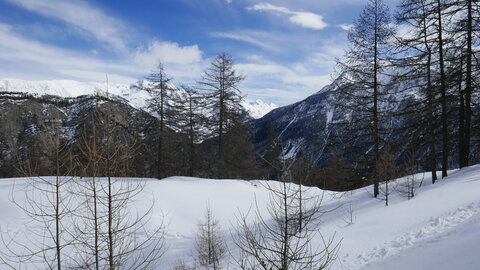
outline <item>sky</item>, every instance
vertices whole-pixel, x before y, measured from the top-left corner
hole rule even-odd
[[[335,66],[335,59],[341,57],[347,46],[347,32],[362,10],[368,0],[131,0],[0,0],[0,79],[6,78],[36,80],[68,79],[82,81],[105,81],[105,74],[109,74],[109,80],[115,83],[131,83],[146,77],[161,61],[174,84],[193,84],[200,79],[202,73],[216,55],[224,51],[233,57],[237,72],[247,77],[239,87],[248,99],[259,99],[279,105],[286,105],[300,100],[318,91],[333,80],[332,74]],[[392,5],[395,0],[385,0]]]

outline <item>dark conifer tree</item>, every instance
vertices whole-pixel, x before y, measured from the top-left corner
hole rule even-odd
[[[436,6],[434,10],[437,16],[436,19],[437,32],[438,52],[439,69],[440,77],[441,109],[442,138],[442,178],[447,176],[449,154],[448,117],[447,87],[447,83],[445,61],[445,52],[444,25],[445,23],[444,18],[443,9],[446,5],[442,5],[442,0],[436,0]]]
[[[217,142],[216,161],[215,176],[221,178],[229,176],[231,172],[236,171],[244,166],[238,166],[244,161],[251,160],[253,155],[246,155],[240,154],[240,150],[253,149],[250,140],[249,128],[244,125],[246,114],[244,109],[241,105],[242,98],[239,86],[244,77],[237,74],[234,68],[233,60],[231,56],[225,53],[221,53],[217,57],[213,59],[210,65],[202,76],[202,80],[199,81],[200,89],[204,91],[209,103],[209,108],[212,113],[209,126],[212,131],[212,136],[216,138]]]
[[[386,94],[384,79],[389,50],[389,41],[393,33],[390,24],[389,10],[382,0],[369,0],[361,15],[348,35],[350,46],[346,53],[344,62],[339,62],[340,71],[346,83],[344,87],[339,88],[342,93],[342,100],[337,103],[341,107],[352,112],[349,121],[357,123],[356,128],[350,133],[355,137],[349,140],[351,145],[356,145],[361,149],[369,149],[366,155],[366,168],[372,168],[379,158],[383,141],[382,130],[382,120],[387,113],[380,106]],[[379,186],[378,179],[373,179],[375,198],[379,193]]]
[[[408,33],[399,34],[396,38],[397,43],[396,52],[399,57],[395,62],[395,66],[401,70],[395,79],[397,83],[402,85],[402,90],[416,94],[413,105],[409,106],[406,113],[412,119],[407,127],[407,137],[412,138],[425,138],[421,144],[428,149],[426,166],[431,172],[433,184],[437,179],[437,174],[436,139],[437,135],[436,128],[439,124],[437,110],[438,105],[437,92],[435,81],[434,67],[438,62],[434,54],[438,47],[436,44],[437,38],[434,29],[436,26],[430,15],[434,2],[429,0],[403,0],[400,5],[396,16],[399,26],[408,29]]]
[[[176,121],[175,116],[178,114],[175,99],[176,95],[171,92],[178,90],[170,84],[171,78],[167,75],[163,64],[160,62],[156,70],[152,71],[150,75],[146,77],[146,81],[140,87],[150,93],[151,97],[148,101],[149,108],[159,119],[158,127],[156,167],[156,177],[160,179],[167,176],[167,167],[165,163],[165,146],[169,144],[166,140],[168,139],[168,129],[177,122]]]
[[[478,90],[478,83],[474,82],[479,70],[477,56],[478,51],[474,50],[478,47],[479,42],[480,18],[480,1],[468,0],[453,1],[448,12],[450,16],[458,19],[455,23],[453,31],[454,40],[456,40],[456,47],[455,58],[460,60],[462,64],[457,68],[459,92],[459,101],[460,105],[459,112],[459,164],[460,168],[470,165],[472,132],[472,123],[473,111],[472,107],[474,103],[471,96]]]
[[[206,138],[205,131],[207,127],[207,117],[201,113],[205,108],[206,104],[205,99],[198,91],[191,87],[187,86],[182,86],[181,88],[185,93],[186,96],[182,99],[178,99],[178,107],[179,111],[177,125],[181,129],[179,130],[187,135],[186,151],[188,168],[187,174],[192,177],[196,174],[196,170],[198,167],[196,160],[197,152],[197,145]]]
[[[263,173],[267,179],[276,180],[278,179],[280,166],[280,158],[282,151],[280,143],[280,139],[279,134],[275,129],[273,122],[269,119],[265,124],[265,144],[259,151],[260,158],[262,162]]]

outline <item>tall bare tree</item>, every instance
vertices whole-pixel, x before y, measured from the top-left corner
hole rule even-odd
[[[205,98],[194,88],[185,85],[180,88],[186,93],[186,98],[177,100],[178,108],[178,118],[177,125],[183,133],[187,134],[188,142],[187,141],[188,148],[187,152],[188,158],[188,176],[194,176],[198,165],[196,161],[196,148],[199,143],[206,138],[206,133],[208,118],[201,112],[206,110],[206,105]]]
[[[234,68],[234,63],[232,57],[225,53],[221,53],[214,58],[209,66],[205,71],[199,83],[201,89],[205,91],[207,97],[210,101],[210,108],[212,112],[211,120],[213,127],[213,134],[218,140],[216,175],[218,177],[223,177],[225,173],[225,134],[233,127],[244,120],[244,110],[240,103],[242,97],[239,88],[240,82],[244,80],[244,77],[238,75]]]
[[[460,100],[459,135],[459,164],[460,168],[469,166],[471,153],[472,127],[473,108],[474,103],[472,97],[479,88],[478,83],[474,80],[479,71],[477,63],[478,46],[480,39],[479,33],[480,25],[480,4],[478,1],[464,0],[459,1],[453,1],[449,3],[450,8],[446,11],[446,15],[450,18],[454,18],[455,25],[452,30],[455,42],[456,50],[454,54],[455,58],[460,60],[461,63],[460,68],[457,68],[460,74],[460,89],[459,96]]]
[[[442,140],[442,178],[447,176],[449,153],[449,146],[448,142],[449,138],[448,121],[447,86],[447,81],[445,67],[445,50],[444,43],[445,45],[444,32],[444,17],[442,12],[444,7],[441,0],[436,1],[437,4],[435,9],[437,17],[436,16],[438,51],[440,79],[441,107]]]
[[[150,93],[151,97],[148,101],[150,110],[156,114],[159,119],[157,149],[157,178],[162,178],[166,176],[165,155],[165,148],[167,136],[167,128],[175,122],[175,117],[176,111],[172,101],[173,95],[171,91],[178,90],[171,85],[171,79],[167,74],[164,66],[162,62],[159,62],[157,69],[151,72],[150,75],[146,77],[146,82],[140,87]]]
[[[366,153],[368,158],[366,167],[372,167],[379,158],[384,134],[382,123],[387,113],[383,110],[381,104],[386,94],[385,83],[381,78],[386,76],[385,69],[387,63],[389,51],[389,42],[393,33],[390,24],[389,10],[382,0],[369,0],[358,20],[348,35],[350,46],[345,55],[345,61],[338,63],[342,77],[346,82],[346,87],[339,88],[343,93],[343,99],[337,105],[353,112],[351,122],[362,125],[351,133],[362,146],[360,148],[372,149]],[[375,198],[379,193],[379,186],[378,179],[373,179]]]
[[[396,62],[396,66],[402,69],[396,80],[404,85],[411,85],[403,91],[415,91],[417,98],[415,99],[416,105],[408,108],[414,120],[410,121],[411,125],[407,128],[412,132],[407,132],[407,136],[415,138],[425,138],[425,144],[428,149],[428,156],[426,162],[426,167],[430,170],[433,184],[437,180],[436,131],[438,124],[437,110],[438,104],[437,93],[437,89],[434,70],[438,62],[434,54],[437,48],[435,32],[435,21],[430,18],[430,11],[432,8],[432,1],[426,0],[403,0],[400,5],[396,16],[398,24],[403,26],[410,32],[406,34],[395,37],[398,42],[397,52],[400,56],[399,62]]]

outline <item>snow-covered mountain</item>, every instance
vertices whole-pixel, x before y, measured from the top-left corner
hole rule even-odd
[[[0,81],[0,175],[5,177],[18,175],[18,160],[20,156],[31,155],[28,149],[36,149],[40,152],[48,148],[45,144],[51,131],[60,129],[62,137],[68,142],[73,154],[79,148],[83,138],[94,122],[101,126],[101,118],[113,111],[115,116],[115,122],[120,127],[118,131],[124,139],[142,146],[136,150],[137,155],[132,159],[132,175],[141,176],[153,176],[157,136],[158,120],[155,113],[148,108],[147,101],[150,97],[149,93],[140,87],[132,85],[109,83],[108,88],[110,102],[105,99],[107,88],[107,83],[87,83],[66,80],[56,81],[30,81],[6,79]],[[179,159],[183,158],[182,150],[187,149],[180,147],[186,143],[184,136],[176,134],[168,145],[178,157],[176,162],[169,167],[176,174],[184,175],[185,166]],[[275,106],[258,101],[245,101],[245,108],[251,114],[248,121],[261,116]],[[40,160],[37,165],[37,169],[45,175],[51,167],[51,160],[46,158],[39,154],[36,158]],[[180,98],[186,98],[186,93],[180,90],[168,92],[172,95],[176,95]],[[205,109],[199,112],[207,115],[211,112]],[[174,130],[169,130],[166,136],[173,135]],[[95,93],[100,93],[100,98],[93,97]],[[90,121],[93,117],[97,117],[98,121]],[[97,111],[97,115],[93,115],[93,111]]]
[[[354,148],[356,152],[351,152],[349,158],[353,163],[371,150],[371,144],[365,143],[365,137],[358,136],[352,139],[352,130],[361,132],[366,129],[365,121],[361,122],[358,113],[338,105],[353,101],[347,99],[344,92],[345,87],[351,87],[350,83],[340,77],[314,94],[299,102],[275,109],[261,118],[251,121],[256,137],[256,148],[262,148],[267,141],[267,124],[272,123],[275,130],[281,137],[283,149],[287,157],[297,157],[303,154],[315,159],[322,165],[326,165],[333,152],[337,149]],[[399,112],[414,101],[415,95],[405,91],[400,91],[401,84],[390,83],[385,85],[393,94],[385,95],[379,106],[382,111]],[[396,142],[406,138],[405,131],[400,129],[411,119],[404,114],[399,114],[393,116],[386,121],[382,121],[382,129],[387,130],[382,135],[390,142]],[[406,147],[407,145],[398,143],[394,146]],[[403,149],[394,149],[401,153]],[[395,130],[395,132],[388,131]]]
[[[242,105],[247,111],[252,118],[257,119],[262,117],[271,111],[279,107],[276,104],[272,103],[267,103],[263,101],[258,99],[256,100],[251,100],[245,99],[242,101]]]
[[[334,130],[330,128],[330,124],[334,117],[341,117],[341,111],[335,111],[334,106],[330,103],[330,98],[334,93],[336,86],[332,84],[303,100],[293,104],[277,108],[273,110],[261,118],[251,121],[254,130],[257,148],[261,148],[267,139],[267,123],[271,122],[276,130],[281,135],[282,144],[287,157],[294,157],[302,151],[306,151],[312,155],[316,155],[322,153],[328,156],[328,151],[324,151],[328,145],[328,141],[332,132],[340,132],[340,130]]]
[[[106,94],[107,84],[98,82],[82,82],[70,80],[55,80],[33,81],[14,79],[2,79],[0,82],[0,91],[28,93],[35,95],[51,95],[70,98],[85,95],[91,95],[97,93]],[[146,101],[149,97],[148,93],[133,86],[133,84],[123,84],[109,83],[108,90],[110,94],[125,99],[129,104],[138,109],[142,109],[146,107]],[[269,112],[277,107],[274,103],[267,103],[261,100],[252,100],[244,99],[242,105],[253,119],[262,117]]]

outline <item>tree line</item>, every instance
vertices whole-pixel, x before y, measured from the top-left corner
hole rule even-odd
[[[480,5],[479,1],[463,0],[402,0],[393,16],[383,0],[369,0],[363,11],[348,33],[349,46],[343,59],[339,60],[337,72],[342,79],[342,85],[337,88],[341,98],[332,102],[339,108],[349,113],[349,117],[336,121],[337,128],[348,129],[348,136],[336,140],[344,156],[355,156],[356,170],[362,170],[367,182],[374,184],[373,196],[377,197],[380,192],[380,184],[388,179],[381,176],[387,174],[390,178],[392,173],[385,173],[385,161],[389,160],[395,166],[409,168],[409,164],[416,163],[416,171],[424,169],[430,172],[433,184],[438,179],[437,170],[441,169],[441,178],[446,177],[450,168],[457,164],[461,168],[479,161],[478,137],[480,131],[478,119],[478,77],[480,70],[478,59]]]
[[[160,179],[172,174],[168,169],[168,163],[179,161],[172,158],[172,149],[167,149],[168,145],[172,144],[171,137],[166,132],[167,128],[171,131],[183,134],[186,138],[185,146],[186,170],[188,176],[200,176],[222,178],[234,178],[240,176],[250,178],[259,175],[255,170],[258,166],[252,142],[250,129],[246,122],[247,113],[241,104],[243,97],[238,86],[244,78],[235,71],[232,57],[222,52],[214,59],[202,75],[196,86],[173,86],[164,66],[160,63],[156,71],[152,72],[147,78],[147,85],[139,87],[147,90],[152,98],[148,100],[151,111],[159,118],[156,163],[156,177]],[[200,172],[203,167],[208,169]]]

